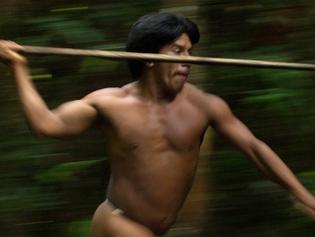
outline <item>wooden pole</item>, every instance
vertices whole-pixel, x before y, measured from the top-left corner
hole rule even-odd
[[[17,50],[25,53],[38,54],[54,54],[80,56],[85,56],[102,57],[110,59],[123,59],[127,60],[130,59],[146,61],[154,61],[171,62],[210,65],[224,65],[245,67],[266,68],[290,69],[301,70],[315,70],[315,64],[301,63],[294,63],[271,61],[256,60],[238,59],[225,58],[207,57],[185,56],[175,56],[160,54],[139,53],[129,52],[110,51],[100,50],[75,49],[71,48],[39,47],[41,46],[23,46]]]

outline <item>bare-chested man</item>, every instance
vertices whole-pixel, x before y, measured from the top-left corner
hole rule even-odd
[[[132,76],[136,81],[119,88],[109,88],[97,90],[81,99],[66,103],[53,110],[49,109],[32,84],[28,71],[26,59],[9,48],[19,46],[12,42],[0,41],[0,56],[8,62],[14,73],[20,98],[27,119],[34,132],[49,137],[60,137],[79,134],[90,127],[96,119],[101,120],[105,128],[105,133],[109,138],[108,151],[110,155],[111,175],[107,198],[97,209],[93,217],[91,237],[151,237],[165,233],[173,223],[191,187],[196,169],[200,146],[206,129],[211,126],[237,146],[267,177],[281,185],[290,192],[309,214],[315,215],[315,199],[300,183],[289,169],[267,145],[255,137],[242,122],[233,115],[228,106],[221,98],[207,94],[187,82],[191,66],[184,63],[166,63],[129,61]],[[193,45],[199,41],[199,33],[196,25],[181,15],[163,13],[144,16],[133,25],[128,38],[127,51],[158,53],[172,55],[190,55]]]

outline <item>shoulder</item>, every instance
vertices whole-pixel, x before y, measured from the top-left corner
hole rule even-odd
[[[201,89],[191,84],[187,83],[186,88],[186,90],[187,96],[190,102],[197,106],[205,113],[206,113],[209,118],[213,119],[224,116],[225,115],[230,113],[230,109],[228,105],[222,98],[218,96],[213,94],[207,93]]]
[[[90,104],[94,104],[101,101],[112,100],[116,98],[122,98],[126,96],[127,94],[126,90],[122,88],[116,87],[112,87],[110,88],[106,88],[94,91],[82,98],[82,100]]]
[[[117,97],[123,96],[125,95],[125,91],[121,88],[112,87],[110,88],[106,88],[94,91],[85,96],[84,98],[89,99],[97,98],[102,97],[110,96]]]
[[[105,88],[98,90],[92,92],[84,97],[84,99],[90,99],[88,100],[94,99],[110,97],[122,98],[132,94],[132,93],[135,89],[136,85],[135,87],[136,82],[132,82],[121,87],[113,87]]]
[[[187,83],[187,84],[185,87],[186,93],[189,100],[193,103],[195,103],[200,106],[204,106],[208,107],[219,108],[223,106],[228,106],[226,102],[220,97],[216,95],[209,93],[206,92],[196,86],[192,84]]]

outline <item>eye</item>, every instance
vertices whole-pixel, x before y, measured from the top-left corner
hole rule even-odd
[[[174,45],[172,48],[172,51],[176,54],[180,54],[181,52],[181,48],[178,46]]]

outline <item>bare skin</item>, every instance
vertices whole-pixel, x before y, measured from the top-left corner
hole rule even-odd
[[[143,76],[139,81],[126,85],[121,88],[109,88],[96,91],[79,100],[64,104],[54,110],[50,110],[37,92],[29,78],[26,59],[10,50],[11,46],[20,47],[11,42],[0,41],[0,56],[9,62],[15,75],[17,86],[23,109],[30,125],[37,134],[52,137],[60,137],[79,134],[90,127],[97,118],[101,120],[105,128],[105,136],[109,137],[107,146],[112,170],[108,192],[108,198],[113,205],[123,210],[124,214],[115,214],[112,206],[104,202],[97,209],[93,217],[91,233],[91,237],[151,237],[165,233],[175,221],[177,214],[190,190],[195,173],[198,160],[200,146],[205,130],[210,126],[226,137],[242,151],[267,177],[281,185],[293,195],[299,204],[308,213],[315,218],[315,199],[301,184],[290,170],[268,146],[253,135],[244,124],[234,116],[225,102],[217,96],[208,95],[194,86],[186,82],[190,69],[190,65],[177,63],[147,63]],[[177,40],[161,49],[161,53],[173,55],[189,55],[192,47],[190,40],[186,34],[182,34]]]

